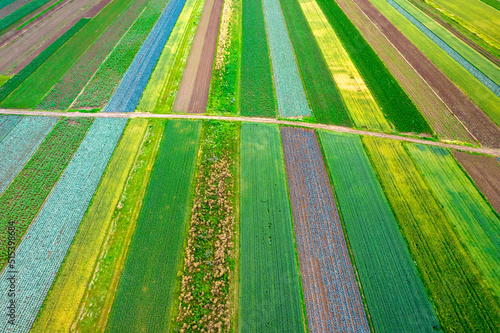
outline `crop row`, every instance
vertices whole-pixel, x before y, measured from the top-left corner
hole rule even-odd
[[[100,65],[126,32],[131,25],[147,4],[147,0],[133,0],[92,44],[55,85],[44,98],[37,107],[39,109],[49,109],[64,110],[68,108],[80,92],[95,73]]]
[[[127,120],[123,119],[110,119],[100,118],[95,120],[71,161],[50,194],[22,241],[15,253],[16,287],[18,292],[15,294],[16,306],[15,316],[17,332],[28,332],[32,325],[71,243],[104,171],[120,137]],[[7,291],[10,285],[8,270],[13,269],[10,263],[0,276],[0,287]],[[7,332],[11,324],[4,320],[1,324],[1,330]],[[3,293],[0,298],[5,304],[9,303],[8,293]]]
[[[145,327],[155,332],[167,331],[171,323],[171,314],[178,272],[181,267],[181,257],[189,214],[189,206],[197,154],[200,142],[201,121],[173,120],[167,122],[156,160],[135,229],[109,318],[107,328],[110,332],[126,332],[140,331]]]
[[[21,116],[8,116],[0,115],[0,143],[6,135],[17,125],[22,118]]]
[[[36,10],[51,0],[33,0],[28,3],[0,20],[0,31],[5,29],[19,20]]]
[[[308,116],[312,115],[304,89],[295,54],[288,32],[281,8],[279,0],[262,0],[266,25],[266,29],[272,63],[273,75],[278,109],[280,116],[285,117]]]
[[[0,143],[0,173],[0,193],[1,195],[37,149],[45,137],[58,121],[58,118],[40,117],[23,117],[21,121],[8,133]]]
[[[152,0],[148,4],[108,57],[100,67],[70,108],[101,108],[109,101],[140,48],[165,8],[167,0]]]
[[[368,322],[361,297],[336,204],[315,132],[313,130],[288,127],[281,127],[281,133],[296,239],[309,331],[314,332],[338,331],[351,332],[370,332]]]
[[[285,170],[283,164],[283,155],[278,127],[274,125],[241,123],[241,147],[240,157],[241,161],[240,196],[240,242],[238,328],[242,332],[302,332],[306,330],[303,319],[304,315],[300,281],[294,241],[293,225],[287,190]]]

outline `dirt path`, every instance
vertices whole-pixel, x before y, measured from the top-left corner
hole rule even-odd
[[[46,111],[36,111],[5,109],[0,109],[0,114],[7,115],[32,115],[62,117],[90,117],[125,118],[159,118],[182,119],[211,119],[231,121],[240,121],[260,123],[266,123],[319,129],[370,136],[415,143],[442,147],[445,148],[478,153],[491,155],[496,157],[500,157],[500,149],[484,147],[471,147],[441,142],[437,142],[397,135],[353,129],[353,128],[331,125],[308,123],[297,121],[280,120],[271,118],[240,117],[217,116],[190,114],[158,114],[134,112],[122,113],[112,113],[114,112],[100,113],[66,112]]]

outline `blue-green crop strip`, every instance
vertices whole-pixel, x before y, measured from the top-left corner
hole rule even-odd
[[[0,304],[10,304],[11,298],[7,292],[11,283],[9,277],[15,275],[15,288],[19,291],[15,293],[15,332],[28,332],[32,325],[80,224],[99,182],[126,124],[127,119],[111,118],[97,118],[69,164],[38,214],[15,253],[15,263],[9,264],[0,276],[0,290],[6,291],[0,294]],[[0,323],[0,331],[7,332],[12,328],[5,317]]]
[[[0,143],[6,135],[18,124],[22,117],[20,116],[12,116],[0,115]]]

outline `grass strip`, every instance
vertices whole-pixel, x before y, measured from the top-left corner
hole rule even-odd
[[[105,172],[86,214],[81,224],[53,285],[49,292],[31,332],[69,332],[76,317],[81,303],[90,281],[101,250],[111,228],[113,214],[121,196],[124,186],[134,162],[148,123],[147,119],[133,119],[130,120]]]
[[[200,139],[201,121],[172,120],[167,123],[156,161],[151,174],[151,179],[145,195],[144,201],[120,280],[106,330],[110,332],[138,332],[147,329],[157,332],[169,331],[170,323],[170,315],[174,301],[174,293],[181,261],[182,249],[186,232],[186,226],[189,216],[193,178]]]
[[[27,25],[45,13],[56,6],[64,0],[59,0],[59,1],[51,5],[51,6],[39,13],[35,16],[21,25],[22,26],[17,27],[16,30],[20,30]]]
[[[82,18],[73,26],[50,45],[16,75],[12,77],[4,84],[0,88],[0,101],[4,100],[32,74],[52,55],[65,43],[83,27],[90,19]]]

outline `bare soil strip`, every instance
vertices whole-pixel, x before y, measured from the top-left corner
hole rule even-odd
[[[500,214],[500,164],[496,158],[490,156],[474,155],[458,151],[452,150],[453,155],[467,172],[478,188],[484,195],[493,208]]]
[[[94,117],[117,118],[159,118],[182,119],[213,119],[229,121],[240,121],[260,123],[268,123],[282,125],[302,127],[317,129],[323,129],[337,132],[350,133],[415,143],[477,153],[491,155],[496,157],[500,157],[500,149],[487,147],[472,147],[442,142],[438,142],[415,138],[377,132],[373,132],[346,127],[331,125],[272,119],[268,118],[216,116],[188,114],[158,114],[134,112],[132,113],[112,113],[114,112],[100,113],[68,112],[46,111],[34,111],[7,109],[0,109],[0,114],[9,115],[18,115],[64,117]]]
[[[463,91],[459,88],[435,65],[402,33],[367,0],[353,0],[358,6],[405,58],[410,65],[414,68],[458,118],[475,138],[482,144],[491,147],[500,148],[500,128],[477,106],[471,101]]]

